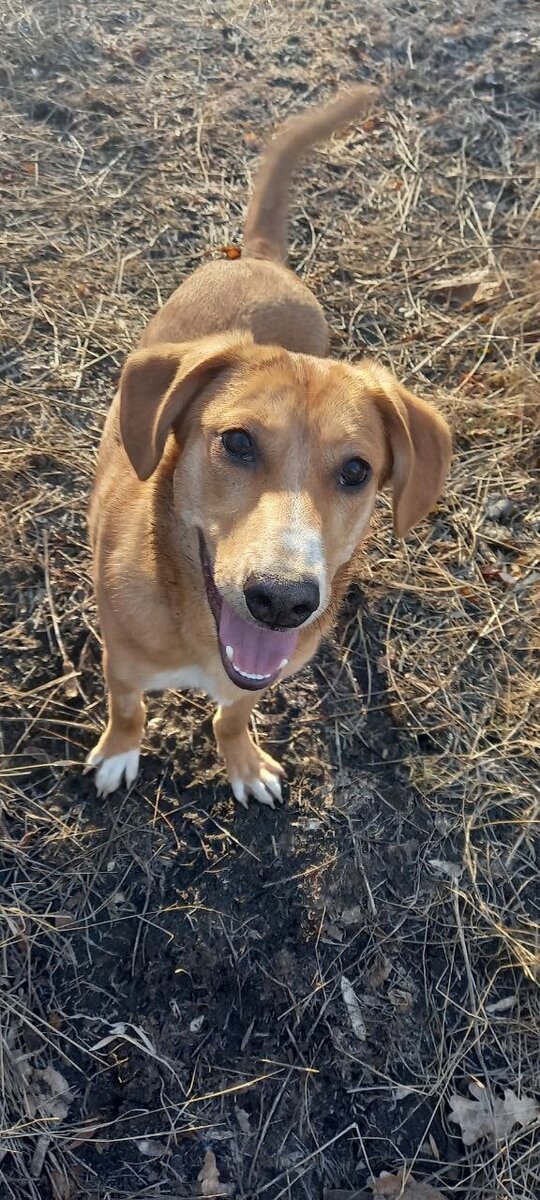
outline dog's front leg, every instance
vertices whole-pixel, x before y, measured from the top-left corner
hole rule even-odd
[[[128,787],[134,782],[138,771],[141,740],[145,722],[145,709],[142,692],[135,686],[121,680],[115,672],[109,657],[105,651],[104,658],[104,672],[108,690],[108,724],[98,743],[87,758],[86,770],[96,769],[95,782],[98,795],[105,796],[115,791],[121,784],[124,778]]]
[[[280,778],[285,773],[276,761],[256,745],[249,731],[249,722],[254,707],[261,697],[261,692],[248,694],[229,706],[219,707],[214,718],[213,725],[218,748],[224,759],[228,777],[236,800],[246,807],[249,794],[261,803],[274,808],[274,800],[281,800]]]

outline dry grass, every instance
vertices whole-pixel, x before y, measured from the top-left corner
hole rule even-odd
[[[523,1128],[495,1147],[481,1142],[466,1151],[448,1117],[448,1096],[478,1078],[492,1095],[538,1093],[538,629],[538,366],[540,311],[537,30],[534,6],[505,0],[426,5],[318,3],[192,4],[161,0],[127,10],[109,0],[84,5],[12,0],[3,7],[1,190],[6,219],[2,245],[3,638],[2,899],[1,1035],[3,1195],[20,1200],[191,1195],[208,1144],[240,1196],[318,1196],[323,1185],[359,1186],[369,1172],[408,1166],[454,1198],[533,1200],[540,1190],[536,1131]],[[210,712],[206,700],[162,699],[149,734],[150,758],[138,790],[100,811],[77,769],[104,719],[95,613],[88,582],[85,507],[100,427],[122,359],[147,316],[201,258],[238,238],[246,191],[263,137],[293,107],[361,76],[384,85],[385,112],[317,153],[296,193],[292,259],[326,304],[338,355],[372,353],[448,412],[457,450],[450,486],[434,517],[403,544],[393,539],[385,503],[361,570],[361,589],[347,606],[333,650],[270,704],[260,721],[287,746],[294,788],[288,810],[274,818],[235,814],[199,720]],[[351,977],[367,1014],[368,1041],[358,1049],[340,1026],[340,977]],[[288,947],[286,912],[274,946],[268,897],[299,917]],[[474,270],[489,281],[483,293],[446,283]],[[42,1072],[51,1065],[65,1076],[71,1093],[62,1100]],[[184,961],[199,984],[188,1004],[180,989]],[[212,991],[217,961],[232,989],[223,1002]],[[178,1033],[202,1008],[204,1033]],[[146,1136],[159,1147],[154,1159],[135,1147]],[[250,1013],[235,1042],[234,1008]],[[258,1040],[259,1004],[268,1040]],[[396,1103],[398,1084],[413,1090]]]

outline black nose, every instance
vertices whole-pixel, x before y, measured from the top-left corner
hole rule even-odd
[[[257,621],[273,628],[293,628],[301,625],[319,608],[320,594],[318,583],[309,577],[298,581],[283,581],[270,577],[251,575],[244,585],[244,594],[249,611]]]

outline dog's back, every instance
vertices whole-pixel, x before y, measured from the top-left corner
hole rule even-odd
[[[237,261],[218,260],[203,265],[180,286],[151,321],[142,338],[141,345],[149,346],[158,342],[185,341],[233,329],[248,330],[257,342],[278,345],[290,351],[322,356],[328,353],[329,333],[323,310],[314,296],[285,265],[287,250],[288,201],[291,178],[298,162],[310,147],[371,107],[376,97],[375,89],[361,85],[324,108],[307,111],[288,123],[270,144],[257,178],[245,221],[242,257]]]

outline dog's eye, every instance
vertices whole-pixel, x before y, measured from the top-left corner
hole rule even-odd
[[[221,440],[224,447],[228,454],[235,459],[248,463],[253,462],[255,458],[255,449],[252,437],[248,432],[242,429],[233,429],[224,432],[221,436]]]
[[[361,487],[369,479],[371,472],[371,467],[366,461],[358,457],[356,457],[347,461],[343,466],[339,475],[339,482],[342,487],[350,489]]]

